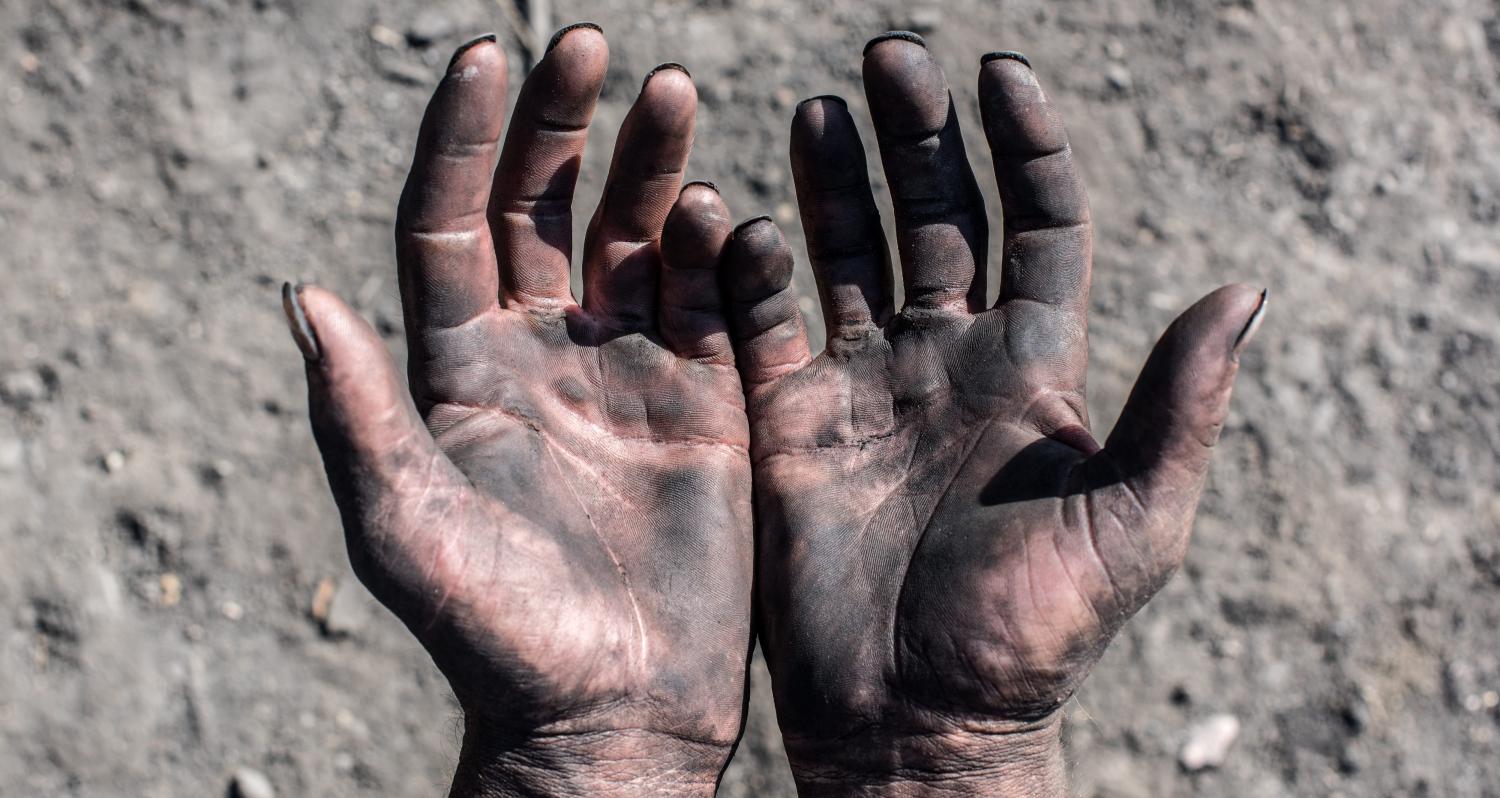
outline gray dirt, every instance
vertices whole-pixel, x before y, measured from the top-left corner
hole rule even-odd
[[[554,4],[554,24],[591,17],[607,29],[615,51],[579,194],[585,214],[596,196],[615,129],[647,70],[665,59],[689,65],[703,95],[691,176],[716,180],[738,216],[771,212],[801,247],[786,158],[791,107],[804,95],[843,93],[869,132],[858,76],[862,42],[889,27],[918,27],[947,67],[980,179],[994,197],[973,97],[979,55],[998,48],[1025,50],[1065,113],[1098,219],[1091,404],[1098,433],[1107,431],[1150,344],[1175,313],[1220,283],[1242,280],[1271,287],[1271,313],[1245,365],[1186,568],[1125,631],[1067,712],[1072,783],[1080,796],[1500,796],[1500,313],[1500,7],[1490,0],[1172,0],[904,2],[680,0]],[[243,767],[263,773],[281,796],[439,794],[457,753],[457,717],[444,683],[415,641],[351,581],[336,516],[307,427],[299,356],[284,331],[275,293],[282,279],[312,279],[345,295],[402,351],[391,237],[393,210],[426,96],[457,42],[494,27],[521,64],[522,40],[509,2],[0,0],[0,604],[0,795],[219,796]],[[756,672],[751,728],[722,790],[732,796],[790,794],[763,672]],[[1193,725],[1220,712],[1238,716],[1243,731],[1219,768],[1187,774],[1177,755]]]

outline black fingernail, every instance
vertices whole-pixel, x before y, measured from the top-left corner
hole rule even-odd
[[[1031,64],[1028,58],[1022,53],[1015,51],[996,51],[985,54],[981,59],[981,66],[996,60],[1015,60],[1031,69]]]
[[[864,48],[863,55],[868,55],[869,51],[876,45],[884,41],[895,39],[910,42],[926,48],[926,44],[923,38],[917,34],[909,31],[888,31],[870,40]]]
[[[807,98],[798,103],[797,108],[800,108],[810,103],[817,101],[829,101],[834,102],[847,109],[848,105],[846,101],[841,97],[836,95],[826,94],[824,95],[819,95]]]
[[[580,28],[587,28],[603,34],[603,30],[601,26],[596,23],[584,21],[571,24],[558,30],[550,40],[544,52],[544,54],[553,50],[567,33]]]
[[[1236,339],[1232,351],[1232,359],[1236,361],[1243,348],[1249,343],[1258,329],[1264,316],[1268,301],[1268,289],[1263,289],[1257,306]]]
[[[459,46],[453,55],[449,62],[448,69],[451,70],[465,52],[482,43],[488,42],[492,43],[497,41],[496,33],[490,32],[477,37]]]
[[[695,186],[702,186],[707,188],[717,194],[720,193],[716,184],[707,180],[694,180],[684,185],[680,194],[685,193],[688,188]]]
[[[322,356],[315,335],[309,324],[300,300],[301,286],[294,288],[290,282],[285,282],[282,291],[282,306],[293,338],[307,362],[317,362]]]
[[[648,85],[653,77],[658,73],[664,70],[675,70],[687,75],[690,80],[692,75],[687,68],[681,64],[676,62],[665,62],[660,64],[647,73],[642,84],[642,91]]]
[[[747,219],[736,226],[732,232],[731,236],[737,236],[743,231],[753,225],[762,222],[768,222],[774,225],[774,221],[770,215],[760,215]]]

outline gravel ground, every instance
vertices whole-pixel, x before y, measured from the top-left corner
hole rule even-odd
[[[584,212],[597,194],[614,132],[646,71],[664,59],[688,64],[703,96],[692,176],[716,180],[738,216],[772,212],[801,246],[785,153],[792,106],[800,97],[836,91],[867,124],[858,77],[862,42],[889,27],[919,29],[948,69],[982,183],[993,193],[973,96],[979,54],[999,47],[1027,51],[1067,117],[1098,222],[1091,403],[1098,430],[1107,430],[1150,344],[1175,313],[1218,284],[1242,279],[1271,287],[1271,313],[1246,363],[1185,571],[1130,625],[1067,712],[1072,783],[1080,796],[1500,796],[1500,231],[1500,6],[1490,0],[1102,0],[968,0],[917,7],[896,1],[668,0],[652,4],[557,2],[553,23],[595,18],[610,33],[614,60],[583,171]],[[402,352],[390,229],[421,109],[454,44],[496,28],[522,68],[524,45],[510,1],[385,2],[0,0],[0,237],[6,286],[0,304],[0,795],[221,795],[241,768],[259,772],[280,796],[440,793],[455,758],[460,729],[445,684],[415,642],[354,583],[307,424],[299,357],[283,329],[275,291],[283,278],[316,280],[353,300]],[[747,738],[724,783],[723,795],[791,795],[761,672]]]

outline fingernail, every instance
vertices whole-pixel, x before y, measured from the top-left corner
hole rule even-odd
[[[687,68],[681,64],[676,62],[665,62],[660,64],[647,73],[642,84],[642,91],[647,86],[655,75],[664,70],[675,70],[687,75],[690,80],[692,75]]]
[[[863,55],[868,55],[869,51],[876,45],[885,41],[895,39],[910,42],[926,48],[926,44],[922,37],[915,33],[908,31],[888,31],[870,40],[864,48]]]
[[[836,95],[827,94],[823,95],[819,95],[807,98],[798,103],[797,109],[816,101],[831,101],[847,109],[847,102],[841,97]]]
[[[322,357],[316,338],[309,324],[300,300],[301,287],[294,288],[290,282],[285,282],[282,291],[282,305],[293,338],[307,362],[316,362]]]
[[[1025,55],[1016,51],[995,51],[986,54],[981,57],[981,66],[996,60],[1014,60],[1031,69],[1031,63]]]
[[[497,37],[494,32],[484,34],[469,41],[459,46],[453,55],[449,62],[448,69],[451,70],[454,66],[465,53],[474,47],[482,43],[488,42],[492,43],[497,41]]]
[[[1236,339],[1232,352],[1232,359],[1237,362],[1240,354],[1254,336],[1260,325],[1264,316],[1268,300],[1268,289],[1263,289],[1257,306]]]
[[[761,222],[770,222],[774,224],[771,215],[759,215],[745,220],[735,227],[731,234],[732,237],[738,235],[743,231],[751,226]]]
[[[550,40],[544,52],[544,54],[553,50],[567,33],[582,28],[587,28],[603,34],[603,29],[599,24],[592,22],[583,21],[568,25],[558,30]]]
[[[684,185],[680,194],[685,193],[688,188],[695,186],[700,186],[705,187],[717,194],[720,193],[716,184],[707,180],[694,180]]]

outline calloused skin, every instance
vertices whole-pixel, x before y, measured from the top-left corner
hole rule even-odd
[[[813,358],[790,285],[793,257],[770,219],[755,220],[735,230],[725,275],[738,363],[746,389],[754,470],[759,635],[771,672],[780,726],[800,789],[807,795],[1065,795],[1058,710],[1077,689],[1119,628],[1161,587],[1182,561],[1213,446],[1224,421],[1239,355],[1264,310],[1264,292],[1237,284],[1216,290],[1177,318],[1153,351],[1113,432],[1101,447],[1089,433],[1084,387],[1092,239],[1089,211],[1062,125],[1024,57],[1008,52],[985,57],[977,91],[1001,195],[1004,223],[999,301],[988,307],[985,297],[986,220],[943,74],[918,36],[896,32],[872,41],[864,58],[865,87],[894,207],[905,307],[893,313],[891,265],[858,134],[842,100],[818,97],[799,105],[792,128],[792,162],[802,219],[828,330],[827,349]]]
[[[409,348],[410,393],[376,333],[332,293],[313,287],[287,288],[283,301],[306,362],[313,428],[344,523],[350,557],[358,577],[414,632],[449,681],[465,715],[465,737],[452,795],[711,795],[741,731],[751,630],[751,486],[743,396],[723,315],[717,270],[731,229],[729,214],[712,186],[681,183],[692,140],[696,95],[686,70],[668,66],[649,75],[620,132],[603,198],[589,225],[583,256],[586,292],[581,306],[569,287],[572,195],[589,123],[606,73],[607,45],[597,27],[564,28],[523,86],[501,148],[507,70],[502,49],[489,36],[460,48],[428,107],[397,217],[397,255]]]

